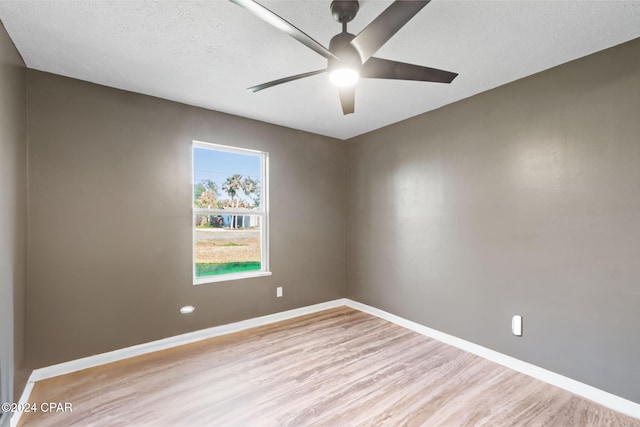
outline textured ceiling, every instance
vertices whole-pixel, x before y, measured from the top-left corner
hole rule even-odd
[[[343,139],[373,130],[640,36],[640,1],[468,1],[434,0],[392,38],[375,56],[459,72],[459,76],[451,85],[405,81],[362,80],[357,84],[355,114],[343,116],[336,91],[324,73],[252,94],[245,89],[250,86],[283,77],[326,67],[326,60],[293,39],[254,17],[245,10],[226,1],[12,1],[0,0],[0,17],[28,67],[92,82]],[[325,46],[341,28],[329,12],[329,1],[263,1],[264,5],[300,28]],[[349,31],[356,34],[392,2],[363,0],[357,17],[349,25]]]

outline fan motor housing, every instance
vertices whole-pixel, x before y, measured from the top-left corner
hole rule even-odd
[[[359,69],[362,64],[361,58],[356,48],[350,44],[351,40],[356,37],[355,35],[345,32],[335,35],[331,40],[329,46],[329,50],[337,56],[339,60],[331,58],[328,59],[328,68],[331,69],[339,63],[340,64],[348,65],[352,68]]]

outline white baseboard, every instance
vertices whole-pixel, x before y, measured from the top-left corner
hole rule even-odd
[[[341,306],[347,306],[375,316],[429,337],[461,349],[583,397],[616,411],[640,420],[640,404],[628,400],[572,379],[512,357],[422,325],[373,307],[345,298],[237,322],[188,333],[130,347],[75,360],[34,370],[29,379],[18,403],[27,404],[35,382],[45,379],[109,363],[214,337],[241,331]],[[16,427],[22,414],[18,412],[11,419],[11,427]]]
[[[34,386],[35,381],[32,381],[30,377],[21,395],[18,405],[19,408],[25,407],[27,402],[29,402],[29,399]],[[16,427],[22,415],[22,411],[18,412],[15,412],[12,416],[10,420],[10,427]]]
[[[640,404],[634,402],[537,366],[473,343],[422,325],[384,311],[346,298],[345,304],[350,307],[375,316],[429,337],[453,346],[550,384],[590,400],[613,410],[640,420]]]
[[[331,301],[272,314],[233,323],[209,328],[129,347],[66,362],[39,369],[34,370],[30,377],[29,381],[37,381],[125,359],[207,339],[277,322],[328,309],[346,305],[344,298]]]

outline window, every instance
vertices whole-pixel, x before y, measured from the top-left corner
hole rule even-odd
[[[270,274],[268,268],[268,230],[267,181],[268,153],[195,141],[193,145],[193,218],[194,284],[198,284],[266,275]]]

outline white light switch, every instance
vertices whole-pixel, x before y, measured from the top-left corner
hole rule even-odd
[[[283,295],[283,288],[281,287],[277,287],[276,291],[277,297],[282,297]]]
[[[522,332],[523,328],[522,316],[518,315],[514,315],[512,319],[512,331],[514,335],[518,336],[522,336]]]

